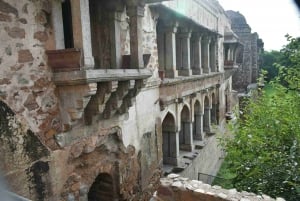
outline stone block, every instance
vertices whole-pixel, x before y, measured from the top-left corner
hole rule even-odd
[[[31,62],[33,61],[33,57],[31,52],[29,52],[31,51],[27,49],[25,50],[20,50],[18,53],[18,62],[21,63]]]

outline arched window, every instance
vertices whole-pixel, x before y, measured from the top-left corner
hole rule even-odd
[[[163,142],[163,162],[164,164],[177,165],[177,158],[179,154],[179,150],[177,146],[175,145],[177,144],[176,142],[177,136],[176,138],[177,133],[176,131],[175,120],[172,114],[170,113],[168,113],[164,119],[162,124]]]

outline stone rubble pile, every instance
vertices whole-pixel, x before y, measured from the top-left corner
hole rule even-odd
[[[180,175],[174,174],[170,174],[165,178],[161,178],[161,184],[157,191],[154,194],[150,201],[286,201],[282,198],[274,199],[266,195],[257,195],[253,193],[245,192],[246,191],[239,192],[235,189],[226,190],[219,186],[213,186],[209,185],[197,180],[190,180],[187,178],[180,177]]]

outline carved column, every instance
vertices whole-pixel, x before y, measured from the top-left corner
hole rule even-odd
[[[202,55],[203,73],[209,74],[211,72],[210,65],[210,38],[207,36],[206,36],[202,38],[202,50],[203,54]]]
[[[199,33],[195,33],[193,37],[192,36],[193,53],[192,57],[193,59],[193,64],[192,71],[194,75],[198,75],[202,74],[202,68],[201,51],[202,51],[201,46],[201,35]]]
[[[197,140],[201,140],[202,142],[203,138],[203,124],[202,126],[203,118],[203,114],[199,113],[200,114],[195,114],[195,128],[194,139]]]
[[[135,68],[133,69],[140,68],[144,68],[143,53],[142,42],[143,44],[143,39],[142,34],[143,36],[142,22],[144,15],[144,5],[138,4],[140,3],[134,0],[128,0],[127,3],[127,15],[129,16],[130,40],[130,55],[131,53],[130,60],[130,68]]]
[[[181,130],[182,128],[183,138],[183,144],[180,145],[180,149],[187,151],[193,151],[193,123],[191,122],[182,122],[182,126]]]
[[[165,37],[164,28],[162,26],[158,26],[157,29],[157,41],[158,57],[159,69],[162,70],[166,69],[165,68]]]
[[[90,20],[89,7],[89,0],[71,0],[72,20],[73,33],[74,43],[74,47],[82,49],[83,53],[83,61],[84,67],[85,69],[89,69],[94,67],[94,59],[92,55],[91,38]]]
[[[205,132],[209,133],[211,130],[211,108],[209,107],[205,107],[204,110],[204,116],[203,123],[204,121],[203,126],[205,128],[203,128]]]
[[[164,141],[163,148],[163,162],[166,164],[177,166],[179,163],[179,133],[177,132],[172,131],[168,132],[164,132],[163,135],[163,143]]]
[[[178,74],[184,76],[188,76],[192,75],[191,65],[190,58],[191,58],[190,53],[190,46],[191,30],[187,29],[183,29],[179,36],[181,42],[181,46],[179,52],[179,53],[181,56],[181,63],[180,70],[178,70]]]
[[[111,47],[111,68],[115,68],[117,69],[121,68],[122,57],[121,56],[121,49],[120,30],[120,24],[121,18],[120,20],[121,14],[121,12],[115,11],[111,11],[110,14],[110,29]]]
[[[217,59],[217,42],[216,38],[213,38],[211,41],[209,48],[210,46],[210,57],[209,55],[210,62],[209,62],[210,64],[211,72],[217,72],[216,57]]]
[[[165,51],[166,49],[165,56],[165,73],[166,77],[173,78],[178,76],[178,73],[176,69],[176,35],[178,23],[174,23],[169,26],[165,28],[165,46],[166,44]]]

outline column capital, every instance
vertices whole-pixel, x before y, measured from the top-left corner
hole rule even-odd
[[[180,38],[191,38],[191,32],[179,32],[181,33],[177,33]]]
[[[127,15],[130,17],[137,16],[142,17],[144,16],[144,12],[145,10],[144,6],[139,5],[135,5],[133,6],[127,6]]]
[[[202,40],[203,34],[202,34],[198,32],[193,32],[192,35],[192,39],[198,41]]]
[[[165,32],[167,32],[176,33],[178,29],[178,25],[179,25],[177,21],[172,21],[174,22],[170,22],[166,24],[164,28]]]
[[[212,42],[211,41],[211,37],[206,35],[202,36],[202,41],[208,43]]]

